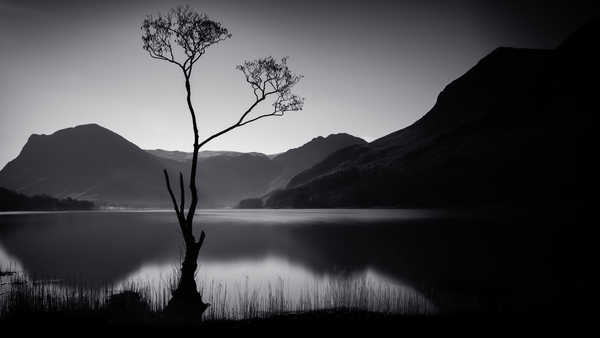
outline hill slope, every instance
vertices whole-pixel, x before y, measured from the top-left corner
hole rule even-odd
[[[60,130],[50,135],[31,135],[17,158],[7,164],[0,172],[0,185],[27,195],[45,194],[60,198],[68,197],[106,203],[134,206],[150,206],[164,204],[168,201],[165,197],[161,174],[163,167],[174,167],[174,163],[160,160],[113,132],[96,124],[89,124]]]
[[[346,134],[333,134],[326,137],[317,137],[299,147],[287,151],[271,158],[264,154],[255,152],[247,153],[222,152],[218,153],[205,153],[204,157],[199,159],[198,170],[198,182],[199,190],[205,195],[204,205],[212,207],[225,207],[234,206],[241,200],[249,197],[263,195],[276,188],[284,187],[293,176],[317,163],[335,151],[354,144],[365,144],[365,140]],[[189,160],[182,162],[186,173],[191,164]]]
[[[281,172],[277,178],[271,182],[270,187],[272,189],[285,187],[295,175],[313,166],[323,160],[328,156],[336,151],[350,146],[367,144],[366,140],[344,133],[330,135],[325,138],[321,136],[313,139],[300,147],[289,150],[281,154],[274,156],[273,160],[277,165],[281,167]]]
[[[465,74],[447,86],[440,94],[434,107],[422,118],[412,125],[367,144],[346,148],[334,153],[318,164],[294,177],[285,189],[271,194],[266,203],[266,207],[361,207],[384,206],[437,206],[540,202],[559,199],[568,200],[578,199],[585,168],[582,164],[587,153],[584,149],[591,138],[592,97],[588,79],[591,74],[598,74],[597,55],[593,51],[593,42],[581,36],[594,36],[589,30],[598,31],[598,21],[579,31],[557,50],[540,50],[505,48],[496,49]]]

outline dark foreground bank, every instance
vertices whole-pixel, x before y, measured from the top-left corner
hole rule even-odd
[[[98,334],[117,333],[121,335],[167,336],[183,330],[194,332],[198,335],[209,333],[214,334],[234,332],[286,335],[295,333],[310,334],[334,333],[336,336],[364,332],[397,336],[421,336],[457,334],[461,336],[477,336],[481,337],[531,334],[537,336],[546,333],[566,333],[570,335],[584,332],[592,321],[592,305],[585,295],[573,291],[570,302],[555,303],[550,306],[530,306],[527,312],[507,312],[483,308],[473,311],[469,310],[457,311],[456,307],[443,308],[437,313],[411,315],[368,311],[356,308],[338,308],[309,311],[259,314],[254,318],[240,320],[226,319],[220,320],[214,319],[204,320],[199,316],[184,317],[161,310],[153,310],[147,298],[133,290],[114,294],[105,302],[89,299],[64,303],[57,299],[35,297],[35,292],[13,293],[9,302],[5,302],[0,315],[0,334],[5,338],[32,331],[44,334],[58,332],[62,335],[74,334],[88,336]],[[5,277],[11,274],[4,271]]]
[[[427,316],[412,316],[337,309],[338,310],[316,311],[303,313],[274,315],[270,317],[250,320],[232,320],[196,322],[183,322],[157,315],[141,318],[112,318],[106,314],[64,313],[36,313],[25,317],[0,320],[0,332],[7,333],[42,331],[46,333],[58,331],[65,335],[83,333],[87,335],[109,332],[124,334],[164,335],[184,330],[199,334],[235,332],[286,335],[292,334],[325,333],[346,334],[367,332],[394,336],[407,335],[411,336],[459,334],[463,336],[504,336],[518,332],[519,334],[566,333],[576,334],[584,331],[590,322],[589,318],[575,314],[561,315],[541,311],[535,315],[520,316],[516,315],[462,314]]]

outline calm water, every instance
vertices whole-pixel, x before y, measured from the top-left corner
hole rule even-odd
[[[410,210],[203,210],[197,214],[195,228],[205,230],[207,237],[199,259],[200,266],[197,278],[207,293],[226,290],[230,294],[251,293],[260,296],[275,289],[285,292],[287,298],[297,300],[304,294],[323,293],[334,285],[358,285],[374,292],[385,291],[384,295],[417,299],[423,304],[429,303],[416,288],[406,267],[418,261],[419,245],[415,244],[416,236],[410,229],[421,223],[426,224],[445,215],[438,211]],[[178,267],[184,249],[173,213],[169,211],[129,211],[123,212],[103,211],[98,212],[8,213],[0,214],[0,266],[22,271],[32,279],[54,279],[66,287],[83,284],[95,287],[106,285],[126,285],[132,282],[141,281],[155,288],[168,288],[168,281]]]

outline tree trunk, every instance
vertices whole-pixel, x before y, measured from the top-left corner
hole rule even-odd
[[[186,250],[184,259],[182,263],[181,270],[181,274],[177,291],[182,293],[189,294],[192,292],[197,291],[197,288],[195,280],[195,274],[197,267],[197,260],[199,253],[199,248],[194,244],[186,245]]]
[[[184,214],[185,202],[183,175],[180,173],[180,186],[181,194],[180,203],[179,207],[170,185],[168,174],[164,169],[164,173],[167,186],[185,243],[186,247],[185,255],[182,265],[177,288],[173,293],[173,296],[166,309],[168,314],[175,314],[177,318],[185,320],[193,320],[198,321],[209,305],[203,302],[200,294],[197,290],[195,279],[195,275],[197,267],[197,259],[206,234],[202,230],[199,240],[196,242],[193,232],[193,220],[197,206],[198,200],[198,196],[196,184],[196,174],[198,158],[198,153],[200,148],[198,131],[195,113],[191,100],[191,87],[188,74],[185,74],[185,83],[187,95],[187,101],[193,124],[194,138],[194,145],[189,187],[191,194],[191,200],[187,215]]]
[[[202,315],[210,304],[204,303],[202,297],[198,291],[195,279],[195,275],[197,267],[197,261],[200,248],[202,243],[186,243],[186,247],[185,256],[181,267],[178,285],[167,307],[167,313],[175,315],[184,320],[201,320]]]

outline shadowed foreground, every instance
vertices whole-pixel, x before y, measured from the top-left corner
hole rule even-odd
[[[84,332],[103,330],[114,330],[121,333],[131,330],[137,334],[162,334],[176,330],[202,327],[203,331],[218,332],[237,329],[258,332],[336,332],[375,331],[396,334],[437,334],[455,331],[463,335],[474,335],[493,336],[510,334],[516,328],[522,333],[539,333],[547,331],[567,330],[571,333],[583,330],[589,321],[592,312],[585,308],[567,308],[557,311],[557,307],[542,307],[530,308],[528,313],[482,312],[471,310],[442,309],[438,312],[406,313],[371,311],[360,305],[353,307],[341,306],[346,299],[336,299],[332,308],[301,311],[278,311],[278,304],[284,303],[287,299],[277,299],[279,293],[275,292],[275,299],[266,312],[256,311],[257,305],[251,301],[245,307],[246,319],[226,319],[179,316],[154,306],[143,289],[120,291],[108,288],[104,290],[77,288],[59,295],[52,295],[52,281],[36,283],[22,279],[18,274],[5,271],[2,275],[4,285],[11,284],[11,289],[4,289],[0,298],[0,333],[15,330],[20,332],[32,330],[74,330]]]
[[[65,333],[64,329],[100,332],[107,330],[121,333],[150,334],[162,335],[180,330],[193,330],[199,326],[205,332],[218,332],[243,330],[243,332],[272,333],[284,334],[301,332],[314,333],[333,332],[331,333],[379,332],[394,335],[405,334],[432,335],[447,334],[451,332],[459,333],[463,336],[505,336],[516,331],[522,334],[535,334],[555,332],[583,333],[590,321],[584,317],[570,316],[562,316],[550,313],[540,313],[534,316],[502,315],[462,314],[427,316],[412,316],[345,309],[328,310],[283,314],[248,320],[220,320],[185,322],[170,319],[156,313],[149,312],[140,317],[120,317],[121,320],[111,321],[118,312],[109,311],[93,313],[37,313],[9,320],[0,320],[1,331],[19,330],[19,332],[42,329],[46,332],[55,329]],[[31,321],[36,323],[35,328],[27,324]]]

